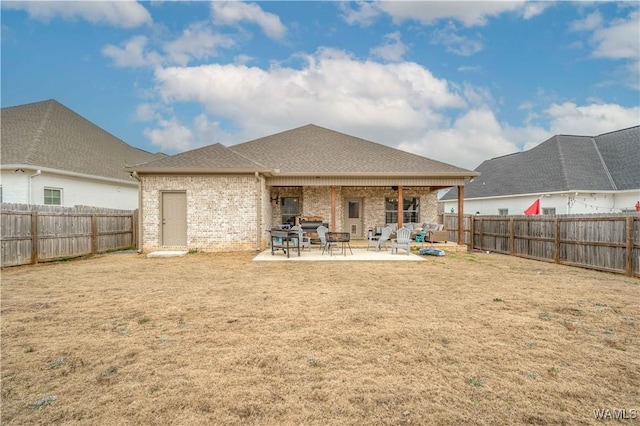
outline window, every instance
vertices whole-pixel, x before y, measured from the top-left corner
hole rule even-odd
[[[46,188],[44,190],[44,204],[47,205],[61,205],[61,197],[62,189]]]
[[[403,199],[403,223],[415,223],[419,222],[419,198],[414,198],[408,197]],[[386,223],[398,223],[398,199],[396,198],[387,197],[385,200],[385,217]]]
[[[507,216],[508,214],[508,209],[498,209],[498,214],[501,216]]]
[[[554,207],[552,208],[542,208],[542,215],[555,215],[556,213],[556,208]]]
[[[295,225],[295,217],[299,215],[299,199],[296,197],[282,197],[281,200],[282,205],[281,210],[282,224],[286,224]]]
[[[0,185],[0,203],[4,202],[3,201],[2,192],[2,185]]]

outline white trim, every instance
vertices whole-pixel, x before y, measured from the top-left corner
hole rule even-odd
[[[35,171],[40,169],[44,174],[44,172],[66,176],[88,179],[105,182],[116,183],[123,185],[134,187],[137,187],[137,181],[131,180],[118,179],[86,174],[51,168],[37,166],[33,165],[17,164],[4,164],[0,166],[0,170],[16,170],[21,169],[27,172],[31,170]]]

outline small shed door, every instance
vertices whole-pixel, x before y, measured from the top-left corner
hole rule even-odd
[[[187,246],[187,231],[186,208],[186,192],[162,192],[162,246]]]

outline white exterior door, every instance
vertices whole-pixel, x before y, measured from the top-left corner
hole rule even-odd
[[[363,210],[362,205],[362,199],[346,199],[344,206],[344,228],[345,232],[349,232],[352,238],[360,238],[364,236],[363,229],[362,230],[363,225],[362,214]]]
[[[162,246],[187,246],[187,231],[186,208],[186,192],[163,192],[162,197]]]

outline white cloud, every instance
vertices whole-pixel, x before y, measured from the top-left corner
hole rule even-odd
[[[152,20],[151,16],[144,6],[134,1],[11,1],[2,3],[2,8],[22,10],[26,11],[32,19],[48,22],[56,17],[60,17],[67,20],[84,20],[94,23],[112,25],[118,27],[131,28],[151,24]]]
[[[640,107],[634,107],[626,108],[616,104],[595,104],[580,106],[570,102],[566,102],[560,105],[552,104],[544,113],[550,118],[551,122],[550,130],[555,134],[585,135],[592,136],[634,126],[640,124]]]
[[[157,106],[149,103],[142,103],[137,106],[134,114],[132,118],[136,121],[151,121],[158,117],[156,111]]]
[[[408,46],[401,41],[401,36],[400,31],[384,35],[385,40],[383,43],[370,49],[370,53],[375,57],[392,62],[398,62],[402,61],[404,56],[408,50]]]
[[[153,65],[159,65],[162,59],[158,53],[153,51],[149,52],[145,50],[147,45],[148,39],[144,36],[135,36],[123,44],[123,47],[119,47],[109,44],[102,49],[102,54],[107,57],[112,59],[115,66],[120,68],[129,67],[139,67]]]
[[[202,104],[209,118],[203,116],[190,125],[191,133],[185,133],[182,141],[177,131],[187,127],[173,120],[162,121],[155,132],[147,131],[148,136],[167,150],[182,150],[216,140],[227,145],[312,123],[402,149],[465,168],[474,169],[484,160],[530,148],[544,141],[556,133],[583,134],[598,134],[638,124],[639,109],[610,104],[581,106],[544,99],[547,110],[537,116],[534,125],[531,116],[520,127],[499,122],[492,108],[496,102],[488,88],[463,83],[459,85],[434,77],[429,70],[416,63],[382,63],[358,60],[342,50],[322,49],[314,54],[303,57],[305,64],[298,68],[276,66],[266,69],[235,64],[214,64],[195,67],[156,68],[156,89],[165,104],[176,106],[182,102]],[[217,121],[228,121],[238,131],[232,135],[221,132]],[[518,109],[531,112],[536,105],[525,101]],[[448,117],[457,111],[460,115],[451,122]],[[207,133],[210,137],[196,136]]]
[[[169,62],[185,65],[192,59],[200,60],[217,56],[217,48],[228,48],[233,46],[234,42],[232,38],[228,36],[219,34],[214,34],[211,29],[200,23],[196,23],[189,26],[180,37],[164,45],[164,49],[167,53]]]
[[[192,131],[187,127],[181,124],[175,117],[169,120],[160,120],[158,124],[159,128],[153,129],[145,128],[144,135],[150,140],[152,144],[159,147],[161,151],[173,152],[174,151],[185,151],[194,148],[194,136]]]
[[[433,44],[440,44],[445,46],[449,52],[462,56],[469,56],[479,52],[484,49],[484,45],[482,41],[478,39],[474,40],[458,34],[455,24],[450,22],[448,25],[441,29],[436,30],[432,33],[431,42]]]
[[[396,24],[409,20],[417,21],[425,25],[431,25],[441,20],[455,20],[467,27],[487,25],[489,18],[498,16],[504,13],[516,13],[525,19],[529,19],[543,12],[549,5],[527,2],[519,0],[515,1],[459,1],[381,1],[372,3],[368,2],[358,2],[354,4],[341,4],[342,17],[349,24],[371,25],[376,18],[383,13],[389,15]]]
[[[600,12],[596,10],[582,19],[573,21],[570,25],[570,29],[573,31],[592,31],[596,29],[601,28],[603,23],[603,18]]]
[[[440,161],[466,168],[473,169],[486,159],[518,151],[517,145],[503,135],[503,130],[493,113],[488,108],[470,109],[449,127],[429,129],[419,138],[413,141],[401,143],[399,148]]]
[[[190,126],[183,125],[178,118],[172,115],[170,119],[160,118],[158,114],[153,115],[157,120],[157,128],[145,128],[144,135],[150,140],[152,144],[158,146],[162,152],[169,153],[180,152],[198,147],[212,144],[221,141],[226,141],[231,137],[227,132],[223,131],[217,121],[210,121],[206,115],[202,114],[196,116]]]
[[[224,25],[236,25],[242,22],[250,22],[258,25],[269,38],[276,39],[283,39],[287,31],[277,15],[263,11],[261,7],[254,3],[248,3],[237,1],[213,1],[211,4],[212,18],[214,23]]]
[[[595,30],[592,39],[595,48],[592,54],[595,57],[618,59],[640,59],[640,12],[636,11],[628,15],[627,19],[622,19],[611,22],[609,26]]]
[[[205,106],[209,114],[227,118],[244,131],[238,138],[259,136],[305,124],[314,123],[337,129],[357,129],[356,134],[374,137],[386,131],[390,138],[403,134],[420,134],[426,126],[437,125],[443,120],[442,110],[453,108],[464,108],[466,104],[463,98],[451,89],[446,81],[435,78],[428,70],[415,63],[383,64],[370,61],[358,61],[342,51],[325,49],[306,57],[306,65],[301,69],[275,66],[267,70],[231,64],[224,65],[214,64],[188,68],[175,67],[156,70],[157,90],[166,102],[197,102]]]
[[[634,10],[625,18],[612,20],[611,22],[606,23],[600,12],[596,11],[586,16],[584,19],[575,21],[570,24],[570,29],[574,31],[584,31],[593,33],[590,39],[590,43],[593,47],[592,56],[598,58],[623,59],[629,59],[636,60],[640,58],[640,11]]]
[[[356,25],[367,26],[372,25],[377,17],[381,15],[382,11],[378,7],[376,3],[361,1],[352,3],[350,2],[339,2],[338,5],[342,13],[341,17],[350,25]],[[355,4],[355,8],[350,7]]]

